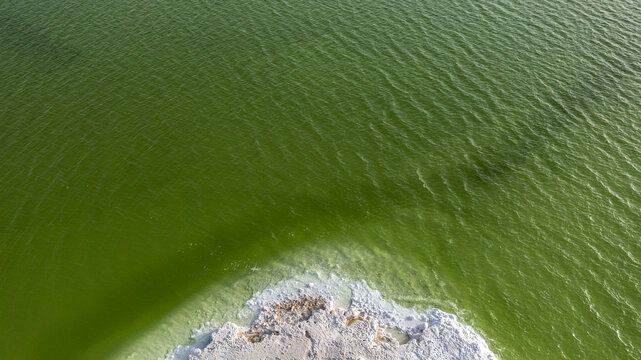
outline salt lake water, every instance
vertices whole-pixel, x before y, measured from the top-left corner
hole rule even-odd
[[[416,309],[438,308],[451,313],[483,335],[492,350],[503,359],[640,359],[641,347],[641,5],[635,0],[488,1],[246,0],[153,1],[4,0],[0,5],[0,359],[156,359],[188,340],[191,330],[204,322],[229,319],[252,293],[306,270],[364,280],[387,298]]]

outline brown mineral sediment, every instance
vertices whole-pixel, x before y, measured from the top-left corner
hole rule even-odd
[[[295,299],[289,299],[274,305],[272,307],[261,312],[258,317],[252,324],[249,330],[241,332],[239,335],[245,337],[251,343],[261,342],[266,335],[279,335],[278,331],[275,329],[278,324],[285,324],[294,325],[298,323],[309,319],[313,312],[321,309],[325,310],[329,300],[322,297],[312,297],[303,295]]]
[[[300,289],[285,295],[280,294],[257,297],[247,303],[258,305],[253,309],[258,312],[255,319],[247,329],[228,322],[212,332],[210,343],[203,348],[194,348],[181,359],[198,360],[231,359],[278,359],[282,360],[315,359],[421,360],[425,359],[496,360],[495,356],[488,348],[482,338],[469,327],[458,322],[455,316],[436,309],[421,313],[397,305],[382,299],[379,293],[372,290],[363,283],[351,285],[355,292],[352,296],[352,303],[344,308],[334,306],[333,297],[322,295],[321,290],[305,290],[313,295],[305,295]]]
[[[345,326],[350,326],[356,321],[363,320],[363,317],[364,313],[360,311],[357,311],[356,314],[353,314],[347,315],[345,323]]]
[[[373,341],[376,345],[382,342],[388,343],[392,343],[393,342],[393,338],[385,332],[386,328],[381,324],[379,322],[376,328],[376,332],[374,336]]]
[[[296,298],[291,298],[263,308],[247,330],[243,330],[228,323],[220,330],[225,334],[219,339],[214,335],[212,343],[202,351],[197,351],[190,359],[240,358],[245,359],[263,358],[298,359],[338,358],[355,359],[363,355],[370,359],[388,359],[390,350],[401,345],[391,334],[387,333],[384,325],[357,307],[346,309],[332,309],[330,301],[326,298],[302,295]],[[232,340],[224,340],[233,332]]]

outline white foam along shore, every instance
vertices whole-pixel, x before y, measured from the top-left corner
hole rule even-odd
[[[228,322],[211,331],[195,331],[194,344],[178,346],[165,360],[265,359],[497,359],[484,340],[472,328],[457,321],[455,316],[437,309],[421,312],[403,307],[392,301],[383,299],[378,291],[372,289],[363,281],[354,283],[333,275],[323,281],[318,273],[280,282],[275,287],[256,294],[246,304],[253,318],[249,326],[243,326]]]

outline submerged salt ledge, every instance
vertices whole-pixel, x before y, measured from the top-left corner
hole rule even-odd
[[[496,359],[484,340],[470,327],[458,322],[455,316],[436,309],[421,312],[403,307],[392,301],[384,300],[379,292],[368,287],[364,281],[352,283],[345,279],[332,275],[323,281],[317,273],[281,282],[275,287],[256,294],[246,304],[255,316],[248,328],[228,322],[211,332],[196,334],[194,345],[178,347],[166,360],[258,359]]]

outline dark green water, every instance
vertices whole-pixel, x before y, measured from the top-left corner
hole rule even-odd
[[[453,313],[482,333],[502,359],[641,359],[641,5],[631,0],[577,1],[314,1],[30,1],[3,1],[0,11],[0,359],[46,359],[156,358],[187,339],[190,328],[210,319],[216,305],[206,299],[239,303],[263,286],[302,269],[317,268],[368,281],[387,297],[417,308],[438,307]]]

